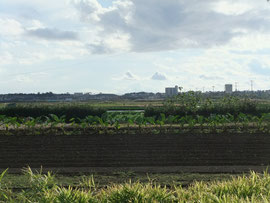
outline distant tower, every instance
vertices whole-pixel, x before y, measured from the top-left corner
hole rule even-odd
[[[250,81],[251,85],[251,91],[253,91],[253,80]]]
[[[235,82],[235,92],[239,91],[237,89],[238,82]]]
[[[225,93],[232,93],[233,85],[231,84],[225,84]]]
[[[174,94],[177,95],[178,93],[179,88],[176,84]]]

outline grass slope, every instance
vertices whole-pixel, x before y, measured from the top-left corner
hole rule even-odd
[[[217,180],[210,182],[195,182],[187,188],[183,188],[179,186],[168,187],[159,185],[153,181],[146,183],[137,182],[133,183],[131,181],[127,183],[110,185],[105,188],[99,188],[95,183],[93,178],[85,179],[80,183],[80,188],[58,186],[56,183],[55,177],[50,173],[43,175],[39,173],[35,174],[29,169],[24,173],[27,175],[29,182],[29,189],[14,193],[12,190],[6,188],[0,179],[0,202],[84,202],[167,202],[267,202],[270,198],[270,177],[269,173],[259,174],[252,172],[250,174],[232,178],[228,180]]]

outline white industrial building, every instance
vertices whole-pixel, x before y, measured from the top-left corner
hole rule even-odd
[[[232,93],[233,89],[233,85],[231,84],[225,84],[225,93]]]
[[[179,90],[178,86],[174,86],[176,87],[167,87],[165,88],[165,92],[166,96],[174,96],[178,95],[178,88]]]

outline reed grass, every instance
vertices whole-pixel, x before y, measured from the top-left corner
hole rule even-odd
[[[6,189],[4,185],[0,185],[0,202],[54,202],[58,203],[71,202],[78,202],[82,203],[87,202],[95,202],[126,203],[133,202],[137,203],[164,202],[233,202],[269,202],[270,198],[270,176],[266,171],[262,174],[252,172],[248,175],[244,175],[233,178],[229,180],[206,182],[195,182],[187,188],[183,188],[180,186],[175,186],[171,188],[166,188],[154,183],[150,179],[149,183],[131,182],[131,181],[124,184],[115,184],[101,189],[96,186],[93,179],[91,178],[87,181],[82,182],[79,187],[64,187],[56,185],[53,174],[33,173],[29,167],[25,172],[28,176],[29,179],[30,189],[25,191],[15,192]]]

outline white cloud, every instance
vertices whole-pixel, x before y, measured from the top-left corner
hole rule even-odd
[[[88,20],[98,21],[100,20],[98,16],[98,14],[103,12],[104,9],[102,7],[96,0],[74,0],[73,3],[74,5],[78,10],[80,12],[81,18],[83,21],[90,21]]]
[[[124,52],[129,50],[129,46],[130,46],[128,41],[129,37],[125,34],[120,34],[116,33],[109,36],[104,40],[104,39],[97,41],[89,43],[86,46],[92,54],[109,54],[117,52]]]
[[[136,80],[137,79],[137,75],[136,77],[133,73],[129,72],[126,72],[124,76],[125,79],[130,80]]]
[[[151,78],[153,80],[159,80],[159,81],[163,80],[167,80],[167,78],[165,74],[160,73],[156,72]]]
[[[115,76],[114,75],[113,80],[131,80],[129,81],[136,80],[140,80],[140,77],[130,71],[127,71],[125,74],[119,77],[120,76]]]
[[[21,23],[14,19],[8,18],[0,18],[0,29],[1,27],[0,33],[0,37],[1,35],[5,37],[17,36],[23,34],[24,32],[23,25],[22,27]]]
[[[227,15],[240,15],[246,13],[248,11],[252,10],[253,7],[249,4],[247,4],[247,1],[243,2],[235,0],[233,1],[226,1],[222,0],[224,1],[218,1],[214,3],[214,7],[213,10],[224,14]]]
[[[45,28],[45,25],[43,23],[36,19],[31,20],[29,21],[29,25],[27,27],[28,30],[35,30],[43,28]]]

